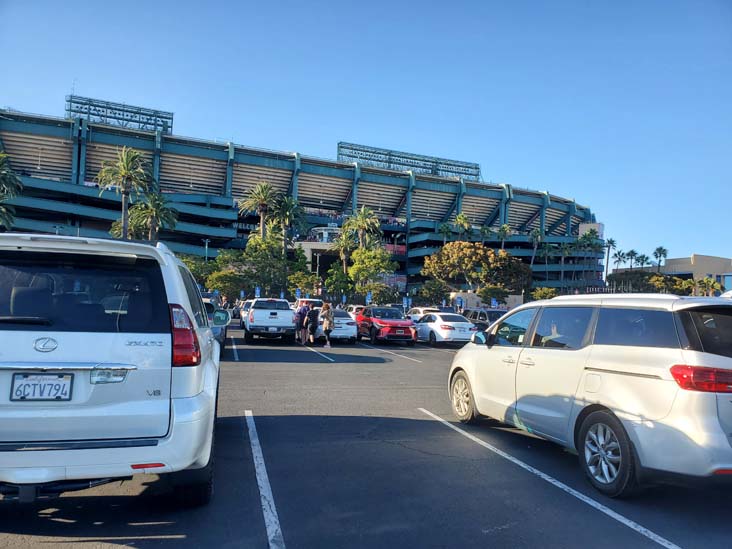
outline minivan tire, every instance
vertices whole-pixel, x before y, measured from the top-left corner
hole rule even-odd
[[[631,441],[621,423],[613,414],[606,410],[599,410],[588,415],[582,422],[577,439],[577,449],[581,466],[591,484],[599,491],[610,498],[623,498],[633,494],[638,490],[636,463]],[[602,463],[605,459],[605,468],[619,460],[619,465],[613,477],[612,468],[608,469],[610,478],[604,475]],[[602,446],[592,442],[598,439],[601,433],[604,442]],[[589,465],[592,460],[598,465]],[[599,478],[605,476],[605,481]],[[593,448],[599,449],[593,452]]]
[[[467,374],[463,371],[459,371],[454,375],[450,385],[450,398],[453,412],[458,420],[462,423],[470,424],[476,422],[479,416],[476,409],[473,394]]]

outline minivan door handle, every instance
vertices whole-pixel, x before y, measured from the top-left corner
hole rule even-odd
[[[523,365],[530,366],[534,366],[535,364],[535,363],[532,359],[528,358],[520,360],[520,363]]]
[[[515,363],[515,359],[512,357],[506,357],[501,360],[506,363],[513,364]]]

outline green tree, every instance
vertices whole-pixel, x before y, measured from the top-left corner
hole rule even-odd
[[[283,256],[287,255],[290,231],[294,228],[297,229],[304,228],[306,216],[304,210],[299,204],[296,198],[289,196],[280,196],[275,203],[274,212],[274,218],[279,225],[282,236]]]
[[[443,247],[447,243],[447,239],[452,235],[452,227],[447,223],[443,223],[437,228],[437,232],[443,236]]]
[[[334,262],[331,265],[327,273],[325,284],[329,294],[342,295],[348,295],[354,291],[354,286],[353,282],[346,272],[345,274],[340,266]]]
[[[564,281],[565,269],[565,261],[568,256],[572,254],[574,250],[574,246],[569,243],[563,243],[559,246],[560,262],[560,280],[563,284]]]
[[[504,250],[505,246],[505,242],[512,234],[512,230],[509,224],[504,224],[499,227],[497,234],[498,238],[501,242],[501,250]]]
[[[391,260],[391,253],[383,248],[365,249],[359,248],[352,253],[352,264],[348,270],[348,274],[357,287],[364,287],[368,284],[378,282],[382,277],[393,273],[398,267],[398,263]]]
[[[672,278],[659,274],[657,274],[650,277],[648,281],[651,286],[659,293],[672,293],[674,290],[674,282]]]
[[[135,240],[144,240],[148,235],[148,228],[143,219],[138,214],[139,204],[134,204],[129,208],[128,215],[129,222],[128,227],[128,238]],[[120,239],[123,238],[123,220],[121,218],[112,223],[109,233],[112,237]]]
[[[472,230],[472,225],[467,215],[461,212],[455,217],[454,224],[457,229],[460,239],[465,235],[469,238]]]
[[[366,236],[368,235],[377,236],[381,235],[380,221],[374,212],[365,206],[363,206],[358,210],[343,223],[343,231],[353,231],[358,235],[359,248],[364,249],[367,243]]]
[[[635,262],[639,255],[639,253],[633,249],[632,249],[625,253],[625,256],[629,263],[629,267],[631,271],[633,270],[633,266]]]
[[[494,232],[491,227],[487,226],[481,226],[479,230],[479,232],[481,239],[481,244],[484,245],[486,240],[490,240],[494,236]]]
[[[122,198],[122,222],[121,239],[129,239],[129,206],[131,198],[149,190],[152,178],[149,169],[149,165],[142,153],[132,148],[123,147],[117,151],[117,158],[113,161],[104,161],[96,179],[100,187],[100,195],[106,190],[115,190]]]
[[[608,271],[609,271],[610,257],[612,250],[616,249],[617,245],[616,241],[612,238],[608,238],[605,242],[606,257],[605,262],[604,280],[607,281]]]
[[[231,302],[240,296],[240,291],[246,289],[248,284],[247,277],[233,270],[214,271],[206,278],[206,287],[211,290],[218,290],[222,295],[227,296]]]
[[[23,185],[18,175],[14,172],[10,166],[9,157],[5,152],[0,151],[0,196],[4,199],[10,199],[20,194],[23,190]]]
[[[543,240],[543,236],[541,230],[535,227],[530,233],[530,239],[532,243],[532,254],[530,262],[530,266],[533,268],[534,263],[538,248],[538,247]]]
[[[427,280],[422,286],[419,291],[419,295],[427,304],[437,304],[441,303],[443,299],[448,299],[450,291],[450,289],[444,282],[433,279],[431,280]]]
[[[278,195],[274,188],[269,182],[261,181],[251,189],[246,198],[239,201],[239,211],[242,215],[251,212],[256,212],[260,218],[260,238],[264,241],[266,234],[266,220],[267,214],[276,206]]]
[[[217,263],[212,261],[207,262],[201,256],[183,255],[178,256],[181,260],[188,268],[191,273],[198,283],[205,287],[207,278],[218,269]]]
[[[645,254],[639,254],[636,259],[637,263],[641,269],[644,269],[647,264],[648,264],[650,260],[648,256]]]
[[[329,248],[329,250],[338,252],[342,266],[342,272],[347,275],[348,271],[348,264],[351,254],[358,247],[358,242],[353,231],[342,230],[340,234],[334,239]]]
[[[531,292],[531,296],[533,300],[542,300],[551,299],[557,297],[558,293],[555,288],[543,287],[538,287]]]
[[[140,224],[148,228],[148,239],[153,243],[157,241],[158,235],[160,229],[174,229],[178,218],[178,212],[175,208],[171,207],[169,202],[161,192],[147,192],[143,197],[141,202],[137,203],[131,208],[130,213],[131,223],[136,224]]]
[[[654,250],[653,255],[657,262],[657,272],[660,273],[661,265],[663,260],[665,260],[668,255],[668,251],[664,246],[659,246]]]
[[[501,304],[505,304],[506,300],[510,293],[506,288],[500,285],[489,284],[480,288],[477,293],[483,303],[491,303],[492,299],[494,299]]]
[[[295,294],[297,289],[300,289],[303,295],[308,294],[315,295],[318,289],[320,280],[317,274],[318,273],[297,271],[289,275],[288,280],[288,289],[291,295]]]
[[[372,295],[372,303],[377,304],[381,304],[392,303],[400,300],[400,296],[398,290],[380,282],[371,282],[358,289],[358,293],[364,297],[370,291]]]
[[[620,264],[624,264],[627,259],[626,253],[621,250],[617,250],[613,255],[613,260],[615,264],[615,270],[617,270],[618,269]]]

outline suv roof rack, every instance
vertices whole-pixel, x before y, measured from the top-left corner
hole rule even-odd
[[[637,293],[618,293],[616,294],[582,294],[558,296],[551,299],[551,301],[569,301],[579,299],[587,300],[630,299],[656,299],[660,300],[681,299],[680,296],[673,294]]]

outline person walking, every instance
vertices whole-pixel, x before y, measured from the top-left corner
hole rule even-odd
[[[324,303],[320,313],[320,317],[322,321],[323,325],[323,330],[326,339],[325,348],[330,348],[331,344],[330,335],[333,330],[334,324],[334,314],[329,303]]]
[[[310,309],[307,303],[305,303],[297,309],[295,317],[296,322],[297,334],[299,334],[299,339],[300,343],[304,345],[307,341],[307,331],[305,323],[307,318],[308,313]]]
[[[305,326],[308,337],[307,341],[311,344],[315,344],[315,336],[317,332],[319,325],[319,319],[320,313],[319,309],[315,308],[310,308],[305,319]]]

